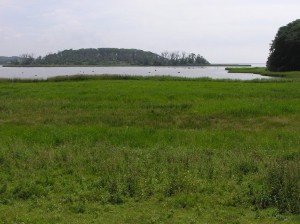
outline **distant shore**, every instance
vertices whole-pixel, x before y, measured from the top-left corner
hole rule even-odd
[[[3,67],[227,67],[231,66],[240,67],[251,67],[251,65],[249,64],[219,64],[199,65],[163,65],[157,66],[151,65],[147,66],[143,65],[139,65],[121,64],[113,64],[93,65],[54,65],[56,64],[48,65],[24,65],[20,65],[4,64]]]

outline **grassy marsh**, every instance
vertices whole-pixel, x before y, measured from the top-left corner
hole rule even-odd
[[[227,69],[229,73],[251,73],[258,74],[266,76],[270,76],[280,78],[299,79],[300,77],[300,71],[282,72],[274,72],[266,70],[266,68],[260,67],[251,67],[247,68],[227,68],[226,71]]]
[[[114,76],[83,80],[77,77],[72,80],[60,79],[36,82],[0,82],[0,137],[0,219],[5,223],[98,223],[282,223],[298,223],[300,210],[300,102],[300,82],[260,81],[250,82],[176,79],[168,78],[131,78],[127,80]]]

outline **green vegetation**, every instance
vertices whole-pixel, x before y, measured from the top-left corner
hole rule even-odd
[[[300,58],[300,19],[299,19],[292,22],[285,26],[281,27],[277,33],[275,38],[272,43],[270,49],[270,55],[267,64],[268,70],[273,71],[300,71],[300,62],[299,64]]]
[[[226,68],[226,71],[227,69],[229,73],[250,73],[259,74],[265,76],[269,76],[281,78],[295,79],[299,79],[300,77],[300,71],[281,72],[276,72],[270,71],[265,68],[259,67],[250,67],[248,68]]]
[[[258,81],[252,82],[175,79],[170,77],[156,78],[124,78],[107,76],[83,80],[78,76],[71,80],[66,78],[32,82],[0,81],[0,123],[0,219],[2,223],[299,223],[300,217],[300,106],[299,102],[300,82],[296,80],[287,82],[275,81]]]
[[[51,66],[64,65],[68,66],[73,65],[89,66],[93,65],[104,66],[126,65],[145,66],[171,66],[184,65],[188,66],[205,65],[209,65],[209,62],[199,54],[197,55],[193,53],[188,54],[183,51],[180,56],[179,52],[171,52],[165,51],[160,55],[150,52],[134,49],[101,48],[96,49],[85,49],[73,50],[71,49],[49,54],[44,57],[39,56],[38,58],[34,58],[32,54],[22,54],[19,59],[12,61],[11,66]]]

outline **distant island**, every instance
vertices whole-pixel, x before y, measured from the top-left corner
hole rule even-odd
[[[166,51],[159,55],[149,51],[145,51],[137,49],[100,48],[91,48],[89,49],[82,49],[74,50],[72,49],[60,51],[56,53],[51,53],[43,57],[34,58],[32,54],[24,54],[11,60],[6,66],[181,66],[196,66],[211,65],[203,56],[194,53],[178,52],[170,52]]]

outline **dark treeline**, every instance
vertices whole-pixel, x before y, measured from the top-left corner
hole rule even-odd
[[[23,54],[17,59],[11,62],[12,65],[23,65],[27,66],[44,65],[109,65],[132,65],[155,66],[164,66],[171,65],[175,66],[180,65],[206,65],[210,64],[206,59],[198,54],[190,53],[189,54],[184,52],[181,53],[177,52],[171,52],[165,51],[160,55],[147,51],[140,50],[136,49],[128,49],[106,48],[100,48],[96,49],[90,49],[68,50],[60,51],[57,53],[51,53],[43,57],[40,56],[35,59],[32,54]]]
[[[8,57],[4,56],[0,56],[0,65],[6,64],[12,62],[10,61],[15,61],[19,59],[17,56]]]
[[[300,19],[298,19],[286,25],[287,26],[280,27],[274,39],[271,44],[270,49],[270,54],[267,63],[268,70],[273,71],[300,71]]]
[[[202,56],[198,54],[182,52],[180,54],[177,50],[177,52],[170,52],[166,51],[161,54],[162,62],[163,65],[209,65],[210,63]]]

